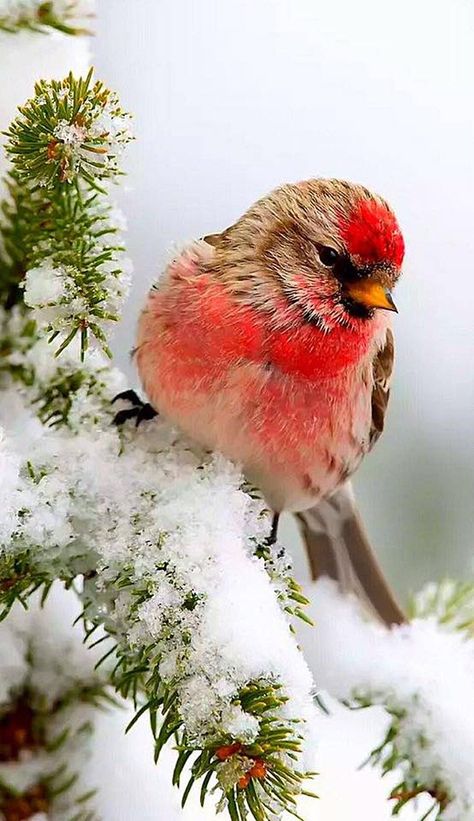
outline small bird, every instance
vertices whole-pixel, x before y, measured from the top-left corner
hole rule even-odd
[[[313,179],[283,186],[259,200],[231,227],[190,244],[169,264],[163,277],[149,294],[139,321],[135,358],[142,384],[153,409],[174,423],[195,441],[242,464],[246,476],[260,488],[275,514],[272,535],[275,539],[279,513],[286,511],[297,513],[308,549],[313,576],[328,575],[339,580],[343,589],[355,591],[386,623],[403,622],[404,615],[385,580],[371,548],[355,505],[349,479],[383,431],[394,353],[390,316],[396,309],[391,292],[401,274],[405,243],[394,214],[384,199],[360,185],[333,179]]]

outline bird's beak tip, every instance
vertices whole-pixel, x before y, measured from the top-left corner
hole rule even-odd
[[[397,307],[393,299],[390,291],[386,291],[385,294],[388,305],[387,304],[386,309],[394,312],[398,314],[399,312]]]
[[[367,278],[353,282],[346,286],[346,292],[350,298],[367,308],[384,309],[398,313],[398,310],[394,302],[390,291],[382,286],[380,283],[375,280]]]

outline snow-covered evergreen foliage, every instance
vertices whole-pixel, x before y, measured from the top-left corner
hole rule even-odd
[[[50,821],[92,821],[97,818],[94,808],[94,788],[85,781],[81,773],[91,748],[95,708],[111,704],[111,697],[107,689],[105,672],[93,669],[98,655],[83,645],[83,630],[59,619],[57,607],[63,605],[64,594],[56,587],[51,598],[41,607],[38,594],[31,602],[28,612],[17,602],[8,619],[0,624],[0,816],[8,821],[25,818],[46,818]]]
[[[58,353],[80,334],[83,357],[91,338],[98,341],[108,354],[107,333],[110,323],[117,320],[122,302],[128,291],[131,267],[120,240],[123,218],[111,204],[106,184],[116,180],[120,172],[118,158],[124,145],[131,139],[128,116],[121,108],[115,95],[99,82],[93,83],[91,71],[85,79],[75,80],[70,74],[64,81],[37,82],[35,97],[24,105],[9,129],[6,149],[14,164],[8,180],[9,197],[3,207],[3,239],[5,251],[2,263],[2,289],[7,294],[7,305],[20,299],[19,288],[24,288],[24,298],[38,329],[49,335],[51,341],[59,337]]]
[[[82,365],[76,348],[76,371],[69,362],[56,359],[40,340],[24,353],[11,354],[18,374],[36,374],[35,361],[40,361],[43,381],[18,390],[18,380],[12,391],[4,384],[1,407],[2,422],[12,433],[2,444],[4,487],[2,527],[4,603],[8,604],[38,585],[48,586],[55,577],[71,581],[80,573],[87,576],[83,596],[85,618],[91,626],[103,624],[119,646],[115,682],[123,695],[145,693],[146,708],[151,712],[157,738],[157,751],[172,732],[179,734],[180,766],[194,751],[200,755],[194,774],[215,775],[232,807],[254,791],[260,801],[267,800],[263,782],[276,811],[280,784],[290,796],[302,787],[296,761],[303,770],[314,717],[311,676],[292,636],[285,610],[304,602],[288,572],[285,558],[271,559],[264,546],[270,522],[261,502],[244,483],[237,469],[222,459],[202,452],[159,419],[122,432],[113,426],[110,400],[121,379],[97,355]],[[249,771],[256,775],[247,791],[238,789]],[[160,728],[156,711],[161,709],[166,719]],[[38,391],[44,405],[31,405]],[[78,374],[78,389],[70,387],[74,374]],[[42,424],[36,410],[47,416]],[[45,381],[49,353],[49,382]]]
[[[474,717],[467,705],[471,704],[474,678],[474,642],[471,634],[474,597],[474,585],[445,582],[438,586],[431,584],[415,598],[412,622],[389,629],[364,619],[356,603],[340,594],[331,581],[321,579],[308,593],[312,600],[311,612],[317,623],[316,640],[305,641],[306,655],[313,668],[318,670],[318,683],[332,695],[354,706],[365,707],[381,704],[392,718],[386,735],[369,760],[387,772],[397,770],[400,775],[400,784],[391,792],[395,813],[408,803],[415,804],[419,795],[428,793],[432,798],[427,818],[448,821],[472,821],[474,817]]]

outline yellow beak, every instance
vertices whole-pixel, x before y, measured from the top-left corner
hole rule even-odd
[[[379,308],[388,310],[398,312],[390,292],[386,289],[378,282],[367,278],[348,283],[344,285],[344,291],[353,301],[362,305],[367,308]]]

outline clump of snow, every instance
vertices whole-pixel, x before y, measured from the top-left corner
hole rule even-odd
[[[344,700],[358,699],[364,702],[382,705],[397,717],[396,747],[399,757],[404,760],[407,777],[415,778],[427,787],[442,783],[452,800],[443,814],[443,819],[468,821],[474,817],[474,713],[467,707],[471,703],[474,680],[474,642],[462,632],[442,624],[434,617],[416,619],[409,624],[388,629],[365,620],[354,602],[341,596],[333,582],[322,580],[312,586],[310,594],[313,601],[312,613],[318,627],[310,639],[302,637],[307,658],[318,675],[318,683],[332,695]]]
[[[7,442],[4,430],[0,427],[0,474],[1,478],[0,489],[0,508],[1,512],[0,521],[0,544],[10,539],[16,528],[18,512],[18,487],[20,482],[19,475],[21,459],[17,453],[12,451]]]
[[[169,682],[181,678],[181,713],[190,736],[201,740],[219,730],[221,715],[247,681],[264,677],[281,681],[289,698],[281,716],[312,720],[311,676],[295,643],[262,561],[254,558],[251,537],[264,535],[266,524],[263,513],[242,490],[240,472],[219,457],[204,458],[160,420],[154,421],[136,435],[121,434],[107,421],[102,429],[91,428],[77,435],[65,430],[44,432],[30,447],[28,460],[35,479],[30,481],[24,471],[17,506],[24,511],[15,533],[16,549],[34,545],[37,558],[47,565],[48,561],[70,562],[72,556],[90,557],[91,547],[98,558],[99,589],[106,589],[125,566],[134,583],[148,585],[150,596],[137,608],[133,590],[117,594],[108,618],[120,624],[126,614],[129,640],[136,648],[153,642],[165,661],[159,671]],[[183,604],[191,600],[195,603],[191,610]]]
[[[24,636],[18,636],[15,631],[10,628],[4,621],[0,626],[0,709],[2,710],[9,704],[12,692],[18,691],[28,672],[27,654],[28,646]]]
[[[81,273],[71,266],[58,266],[46,256],[41,264],[27,271],[24,280],[24,302],[32,309],[31,315],[37,323],[40,330],[48,335],[55,332],[66,335],[73,326],[87,327],[92,315],[95,324],[104,333],[109,330],[119,309],[129,292],[132,266],[130,261],[119,249],[113,252],[112,258],[102,262],[95,272],[95,276],[100,277],[100,285],[94,289],[92,304],[90,288],[84,286]],[[93,307],[99,287],[101,295],[100,302],[104,318],[95,318]],[[96,252],[98,256],[102,250],[102,240],[98,239]],[[45,248],[46,254],[52,249]]]
[[[86,139],[87,133],[85,128],[74,123],[70,123],[66,120],[60,120],[53,131],[53,135],[57,140],[66,144],[66,145],[77,146],[81,145]]]
[[[59,359],[54,357],[51,346],[44,337],[33,338],[23,335],[31,317],[17,307],[8,312],[0,310],[0,345],[5,352],[0,367],[0,387],[5,389],[0,406],[0,420],[5,417],[16,441],[17,452],[23,441],[28,442],[30,437],[36,438],[42,435],[43,429],[36,417],[38,413],[41,419],[48,420],[52,413],[52,421],[60,419],[72,429],[77,430],[84,424],[91,424],[104,417],[104,404],[110,403],[110,399],[125,388],[125,380],[121,372],[111,366],[109,361],[98,348],[89,351],[85,361],[81,361],[80,341],[77,336],[62,353]],[[29,388],[17,386],[15,391],[7,391],[12,370],[21,373]],[[20,432],[28,417],[28,433],[24,441]],[[32,408],[27,409],[32,400]]]
[[[229,734],[233,738],[244,743],[249,744],[254,741],[258,734],[259,727],[259,723],[257,718],[246,713],[242,710],[240,706],[234,705],[225,709],[222,714],[222,727],[224,732]]]
[[[27,305],[31,307],[44,307],[50,304],[54,304],[60,297],[64,295],[68,289],[69,283],[67,277],[67,272],[63,269],[54,268],[44,261],[41,265],[28,271],[25,276],[25,291],[24,298]]]

